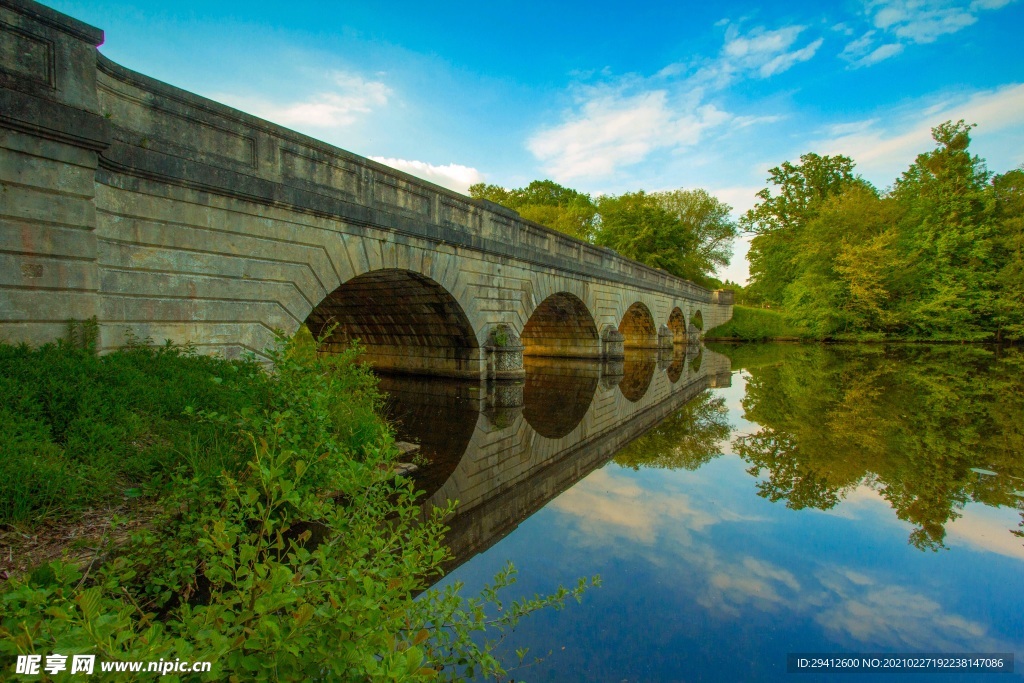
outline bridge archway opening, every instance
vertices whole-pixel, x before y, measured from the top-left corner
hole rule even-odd
[[[688,333],[695,339],[699,339],[699,338],[703,331],[704,325],[702,314],[700,310],[697,310],[691,317],[690,326],[689,324]]]
[[[573,294],[562,292],[549,296],[535,309],[523,329],[520,339],[524,347],[523,352],[524,356],[538,356],[572,358],[599,358],[601,354],[600,339],[596,325],[584,302]]]
[[[472,326],[458,302],[443,286],[424,275],[406,270],[386,269],[369,272],[347,281],[329,295],[310,313],[305,323],[317,338],[336,325],[325,344],[326,352],[339,351],[357,339],[366,349],[365,357],[378,372],[476,378],[480,376],[480,351]]]
[[[672,333],[674,345],[685,344],[687,338],[685,318],[680,308],[675,306],[670,314],[667,325]]]
[[[647,306],[640,302],[636,302],[628,308],[619,325],[618,330],[624,337],[624,347],[629,348],[658,348],[658,335],[653,316]]]

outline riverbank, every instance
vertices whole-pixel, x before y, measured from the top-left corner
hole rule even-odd
[[[455,591],[429,591],[449,553],[443,543],[445,509],[424,517],[411,484],[392,473],[398,457],[390,427],[381,416],[382,398],[356,347],[336,355],[318,355],[311,340],[293,340],[270,352],[274,373],[253,362],[199,356],[187,348],[138,344],[100,357],[91,352],[86,333],[38,349],[0,345],[0,510],[7,575],[0,582],[0,651],[6,667],[18,654],[91,652],[102,662],[180,660],[213,662],[208,678],[302,680],[325,675],[348,680],[427,680],[441,669],[498,672],[502,667],[470,634],[494,626]],[[505,610],[498,631],[532,610],[560,603],[583,590],[579,587]],[[515,581],[513,569],[496,577],[498,587]]]
[[[731,320],[706,332],[703,338],[708,341],[813,341],[810,331],[803,327],[791,324],[781,311],[734,305],[733,316]]]
[[[733,310],[733,317],[729,322],[707,331],[703,338],[707,342],[817,342],[840,343],[899,343],[922,344],[1019,344],[1020,340],[997,342],[993,334],[983,337],[974,336],[967,338],[953,334],[916,335],[907,333],[901,334],[888,334],[881,332],[856,332],[823,336],[815,335],[807,328],[790,320],[785,312],[775,309],[766,309],[736,305]]]

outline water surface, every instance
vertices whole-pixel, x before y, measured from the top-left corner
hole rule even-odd
[[[403,393],[392,385],[406,438],[422,442],[430,462],[419,475],[433,502],[450,495],[465,503],[451,527],[457,565],[441,585],[460,580],[472,594],[511,559],[520,573],[508,597],[531,596],[597,573],[605,584],[563,611],[532,615],[500,646],[507,662],[520,647],[543,660],[511,674],[518,681],[726,681],[851,680],[855,675],[788,674],[785,655],[794,652],[1014,652],[1019,673],[1024,665],[1024,361],[1021,353],[955,346],[926,347],[749,345],[700,350],[672,357],[635,357],[617,367],[546,362],[529,368],[521,402],[481,385]],[[923,674],[927,680],[1023,680],[1016,674]],[[871,675],[869,680],[895,680],[900,676]]]

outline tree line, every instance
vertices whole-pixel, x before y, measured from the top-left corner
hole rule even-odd
[[[983,160],[969,152],[971,126],[962,121],[944,123],[932,130],[935,148],[920,155],[891,187],[881,192],[855,173],[850,157],[804,154],[796,165],[788,161],[769,171],[769,186],[758,193],[760,201],[739,220],[740,227],[754,235],[748,256],[751,274],[749,285],[742,290],[742,300],[781,307],[789,318],[808,327],[818,339],[869,334],[928,339],[952,339],[972,341],[1020,339],[1024,332],[1024,167],[999,175],[990,174]]]
[[[647,193],[643,190],[616,195],[593,196],[560,185],[550,180],[537,180],[522,188],[511,189],[480,183],[469,188],[472,198],[488,200],[516,211],[524,218],[544,225],[586,242],[609,248],[624,256],[705,286],[719,286],[713,274],[716,269],[729,264],[732,253],[732,240],[738,233],[738,227],[730,216],[731,208],[702,189]]]

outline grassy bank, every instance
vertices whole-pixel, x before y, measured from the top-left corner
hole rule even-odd
[[[707,331],[705,335],[706,340],[762,341],[769,340],[811,340],[811,334],[806,328],[791,324],[782,312],[775,310],[748,307],[736,305],[733,309],[733,317],[729,322]]]
[[[197,356],[188,349],[138,345],[99,358],[81,344],[61,343],[38,348],[0,346],[0,453],[0,506],[4,538],[33,538],[47,529],[64,539],[67,527],[101,510],[125,510],[125,515],[107,515],[101,536],[90,538],[87,560],[53,559],[0,581],[0,660],[5,668],[18,654],[84,653],[97,655],[97,661],[210,661],[213,670],[180,680],[431,680],[502,671],[484,641],[472,639],[473,632],[509,628],[528,612],[578,596],[584,587],[506,606],[495,621],[497,593],[467,601],[454,586],[441,593],[429,589],[449,555],[442,543],[446,509],[424,516],[410,483],[392,474],[397,455],[389,426],[379,415],[381,400],[373,374],[357,361],[358,348],[336,355],[317,355],[314,344],[293,341],[268,352],[275,363],[271,374],[255,363]],[[138,510],[124,504],[144,501],[148,524],[131,524]],[[511,568],[495,578],[498,589],[515,581]]]

